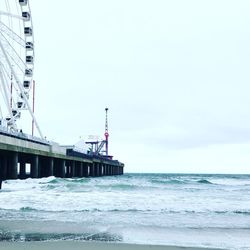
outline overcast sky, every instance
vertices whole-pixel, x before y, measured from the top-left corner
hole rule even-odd
[[[104,130],[105,106],[109,107],[110,153],[126,164],[126,172],[190,172],[213,173],[250,173],[250,56],[250,0],[208,0],[128,0],[124,1],[110,0],[79,0],[63,1],[55,0],[31,1],[34,26],[36,49],[35,79],[37,83],[37,94],[36,115],[44,135],[49,139],[64,144],[73,144],[79,140],[80,136],[95,135],[103,136]]]

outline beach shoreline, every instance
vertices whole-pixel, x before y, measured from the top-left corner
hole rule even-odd
[[[134,244],[120,243],[94,242],[72,241],[48,241],[46,242],[0,242],[0,250],[58,250],[86,250],[126,250],[130,249],[141,250],[225,250],[227,249],[216,248],[194,247],[171,246],[157,245],[148,245]]]
[[[121,177],[108,177],[98,179],[90,178],[64,179],[53,177],[40,179],[16,180],[6,181],[5,189],[1,191],[0,218],[0,249],[9,250],[22,249],[26,250],[41,249],[107,249],[160,249],[172,250],[181,249],[226,249],[249,250],[250,242],[249,235],[250,231],[249,202],[248,196],[250,184],[250,176],[167,174],[127,174]],[[171,246],[181,246],[176,248]]]

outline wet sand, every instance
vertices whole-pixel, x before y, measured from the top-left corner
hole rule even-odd
[[[214,248],[205,248],[185,247],[166,246],[144,245],[127,244],[115,243],[103,243],[91,242],[69,241],[59,241],[57,242],[4,242],[0,242],[0,250],[129,250],[167,250],[219,250]]]

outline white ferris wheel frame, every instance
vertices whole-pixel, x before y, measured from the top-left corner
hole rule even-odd
[[[34,43],[33,26],[29,0],[0,0],[0,3],[4,4],[5,9],[3,11],[0,4],[0,93],[4,99],[5,107],[7,111],[7,115],[3,113],[0,102],[0,120],[4,121],[9,131],[17,132],[18,130],[16,122],[20,119],[22,110],[28,110],[32,120],[34,123],[41,138],[43,138],[42,134],[30,104],[29,99],[29,94],[33,80],[34,64],[35,53],[34,52]],[[18,20],[19,28],[13,29],[13,22]],[[15,96],[13,95],[12,88],[13,86],[15,89]],[[12,8],[15,3],[16,9]],[[20,30],[19,34],[16,30]],[[0,129],[1,127],[2,121],[0,124]]]

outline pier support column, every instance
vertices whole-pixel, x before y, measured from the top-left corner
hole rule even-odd
[[[74,174],[73,177],[76,177],[81,178],[82,177],[81,168],[81,162],[74,162],[74,171],[73,169]]]
[[[55,175],[54,174],[54,159],[49,157],[39,157],[39,169],[40,169],[39,173],[39,177],[44,178],[42,177],[47,177]]]
[[[110,176],[111,175],[110,166],[111,165],[107,165],[107,175]]]
[[[17,152],[13,152],[10,156],[9,160],[9,164],[8,175],[9,179],[17,179],[18,174],[17,171],[18,158],[18,154]]]
[[[97,177],[99,176],[99,163],[94,163],[94,176]]]
[[[95,177],[95,171],[94,170],[95,166],[93,162],[91,165],[90,163],[90,175],[91,177]]]
[[[66,165],[65,168],[65,178],[69,178],[72,177],[71,172],[71,167]]]
[[[2,156],[0,154],[0,180],[2,180]]]
[[[66,166],[66,161],[64,160],[60,160],[60,166],[59,173],[61,178],[65,178]]]
[[[21,179],[25,179],[26,177],[26,165],[25,160],[22,159],[20,162],[20,166],[19,177]]]
[[[79,164],[79,177],[82,178],[83,176],[83,164],[81,161]]]
[[[54,159],[53,158],[49,158],[48,161],[48,176],[53,176],[54,174]]]
[[[54,170],[53,168],[54,172],[54,176],[56,177],[59,177],[59,160],[58,159],[54,159]]]
[[[3,168],[3,158],[1,154],[0,155],[0,191],[2,187],[2,182],[3,178],[2,176],[3,172],[2,174]]]
[[[102,176],[102,166],[100,162],[98,165],[98,170],[99,176]]]
[[[2,174],[1,176],[2,180],[6,180],[7,178],[7,167],[8,163],[7,158],[6,156],[3,156],[2,161],[2,172],[1,170]]]
[[[55,177],[65,178],[66,170],[66,161],[62,159],[54,159],[54,173]]]
[[[3,155],[0,155],[0,180],[6,180],[7,176],[7,158],[5,154],[1,154]]]
[[[75,171],[74,169],[75,173],[75,177],[80,177],[80,162],[75,162]]]
[[[33,156],[33,158],[31,164],[31,171],[30,175],[31,173],[31,178],[38,178],[39,174],[39,159],[38,155],[37,155]]]
[[[79,177],[76,170],[76,165],[75,161],[72,161],[71,164],[71,173],[72,177]]]
[[[102,176],[102,164],[100,163],[99,162],[98,169],[99,176]]]
[[[83,168],[82,166],[83,170],[83,175],[81,176],[85,177],[88,177],[89,176],[88,165],[87,163],[83,163]]]
[[[100,173],[101,171],[101,176],[104,176],[104,166],[105,165],[101,164],[101,169]]]
[[[102,166],[99,162],[98,167],[98,176],[102,176]]]
[[[103,164],[103,175],[106,176],[107,175],[106,172],[106,164]]]

